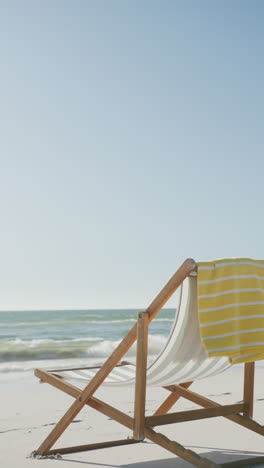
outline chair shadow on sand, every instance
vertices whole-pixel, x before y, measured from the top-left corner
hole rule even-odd
[[[112,464],[80,460],[74,460],[72,457],[70,458],[62,458],[56,459],[53,461],[68,462],[87,465],[96,467],[119,468],[187,468],[191,466],[189,463],[177,457],[147,461],[123,464]],[[191,449],[203,449],[201,450],[210,449],[206,452],[203,452],[203,456],[220,465],[224,463],[235,462],[238,460],[242,463],[240,465],[248,468],[256,465],[251,465],[250,462],[243,466],[243,460],[263,456],[263,453],[255,451],[237,450],[220,448],[213,448],[197,446],[187,446]],[[262,464],[258,464],[258,468],[264,468],[264,463]],[[149,445],[153,444],[150,442],[143,442]]]

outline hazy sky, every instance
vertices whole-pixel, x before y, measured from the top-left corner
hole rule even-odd
[[[0,1],[0,201],[1,219],[0,242],[0,310],[17,309],[146,307],[186,257],[202,260],[225,257],[246,256],[264,259],[263,173],[264,113],[264,2],[255,0],[190,1],[164,0],[86,0]]]

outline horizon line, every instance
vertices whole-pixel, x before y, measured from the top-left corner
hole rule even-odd
[[[40,309],[36,308],[22,309],[10,309],[0,310],[0,313],[11,312],[47,312],[51,311],[55,312],[70,311],[87,311],[91,310],[96,311],[104,311],[109,310],[107,311],[117,310],[121,310],[146,311],[146,308],[139,307],[139,308],[135,307],[131,308],[120,307],[114,308],[115,307],[106,308],[102,308],[104,307],[100,308],[69,308],[65,309],[61,308],[57,309],[58,308],[50,308]],[[174,309],[177,307],[165,307],[163,308],[170,309]]]

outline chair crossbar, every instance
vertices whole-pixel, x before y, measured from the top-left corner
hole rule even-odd
[[[198,409],[187,411],[183,411],[164,415],[152,416],[145,418],[145,424],[149,426],[157,426],[190,421],[203,419],[222,416],[239,413],[244,411],[244,403],[238,404],[228,405],[203,409]]]
[[[47,371],[51,373],[62,372],[73,371],[84,370],[88,370],[99,369],[103,366],[91,366],[87,367],[81,367],[77,368],[77,367],[72,368],[68,368],[54,369]],[[121,367],[129,365],[134,365],[133,363],[126,361],[122,361],[115,366],[116,367]]]
[[[67,454],[79,452],[95,450],[105,448],[117,446],[129,445],[141,442],[131,438],[125,438],[127,439],[116,440],[90,444],[76,446],[70,447],[60,448],[49,450],[47,453],[48,457],[49,455],[62,454]]]
[[[174,385],[170,386],[163,387],[170,391],[175,392],[181,396],[203,407],[208,408],[216,407],[222,406],[217,403],[196,393],[184,388],[180,385]],[[259,434],[263,436],[264,434],[264,427],[252,419],[246,417],[239,414],[232,415],[225,415],[224,417]]]

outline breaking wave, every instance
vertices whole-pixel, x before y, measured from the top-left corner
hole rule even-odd
[[[116,341],[104,340],[98,336],[91,338],[79,338],[59,340],[47,339],[41,339],[25,340],[17,339],[6,341],[0,343],[0,361],[7,363],[22,361],[57,359],[90,358],[94,359],[108,357],[111,352],[116,348],[120,341]],[[149,355],[157,355],[166,341],[166,337],[159,335],[149,335]],[[134,344],[128,352],[128,356],[135,356],[136,352],[136,347]]]

